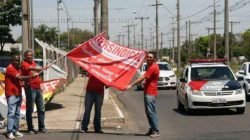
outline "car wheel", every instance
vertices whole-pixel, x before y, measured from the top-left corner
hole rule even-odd
[[[184,106],[180,101],[177,96],[177,109],[180,111],[184,111]]]
[[[245,93],[246,101],[250,100],[249,99],[249,97],[247,89],[245,85],[243,86]]]
[[[241,107],[243,108],[236,108],[236,112],[239,114],[244,114],[245,110],[245,107]]]
[[[191,114],[192,113],[192,109],[189,108],[188,101],[188,96],[187,98],[186,96],[185,101],[184,109],[187,114]]]

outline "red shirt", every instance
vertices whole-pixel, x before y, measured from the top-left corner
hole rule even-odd
[[[155,96],[157,96],[158,92],[157,87],[157,82],[159,78],[159,68],[158,64],[154,63],[150,66],[149,66],[145,74],[144,73],[145,79],[144,93],[147,94]]]
[[[104,88],[105,84],[93,76],[89,76],[89,77],[86,90],[90,92],[98,93],[99,94],[104,95]]]
[[[32,70],[29,70],[30,67],[35,67],[38,65],[34,62],[36,61],[33,61],[30,63],[24,60],[23,62],[22,60],[21,67],[21,72],[23,76],[31,76],[32,74]],[[28,79],[26,82],[26,84],[28,84],[31,88],[40,89],[41,81],[40,77],[38,76],[36,76],[36,77]]]
[[[14,95],[15,96],[21,96],[21,84],[19,79],[15,77],[19,74],[20,74],[20,70],[16,68],[11,64],[10,63],[6,69],[5,84],[5,93],[6,97]]]

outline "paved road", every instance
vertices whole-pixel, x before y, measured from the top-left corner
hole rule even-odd
[[[176,99],[175,90],[161,90],[157,100],[159,118],[160,122],[160,127],[161,135],[157,140],[225,140],[249,140],[250,134],[250,111],[249,104],[248,102],[245,114],[241,115],[236,114],[233,110],[214,110],[198,111],[191,115],[185,115],[184,113],[176,111]],[[151,139],[143,134],[148,130],[148,123],[144,112],[143,99],[142,91],[137,91],[131,90],[130,92],[118,96],[125,108],[128,112],[129,118],[128,122],[132,123],[132,129],[131,127],[120,130],[109,130],[104,134],[97,134],[93,133],[83,134],[77,132],[67,131],[58,131],[54,130],[47,134],[29,135],[25,135],[25,137],[19,140],[45,140],[59,140],[57,139],[66,140],[109,140],[111,139],[128,140],[134,139],[139,140],[149,140]],[[5,138],[0,136],[1,140]]]
[[[168,139],[193,140],[200,140],[221,139],[225,140],[232,139],[232,140],[239,139],[249,139],[250,135],[250,107],[249,109],[250,103],[248,102],[245,114],[241,115],[236,114],[234,110],[201,110],[197,111],[191,115],[185,115],[185,113],[179,112],[176,109],[176,94],[175,90],[161,90],[157,99],[157,107],[159,116],[159,120],[161,135],[160,139],[164,140]],[[130,113],[134,119],[134,122],[136,122],[141,133],[146,132],[148,128],[148,124],[146,121],[146,117],[144,113],[143,103],[141,91],[135,91],[131,94],[124,94],[118,98],[125,104],[125,107],[132,113]]]

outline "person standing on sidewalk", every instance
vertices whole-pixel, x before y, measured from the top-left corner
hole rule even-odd
[[[20,112],[21,105],[22,99],[21,80],[22,80],[34,77],[35,76],[21,76],[20,71],[20,56],[18,55],[14,55],[12,56],[12,60],[11,62],[6,69],[5,84],[5,94],[7,102],[8,107],[7,124],[7,138],[11,139],[15,139],[15,137],[23,137],[23,134],[19,132],[19,128]]]
[[[95,133],[103,133],[102,129],[101,128],[101,111],[103,103],[104,95],[104,90],[105,84],[93,76],[89,74],[89,77],[86,89],[85,102],[85,111],[83,115],[83,117],[82,124],[80,132],[84,133],[88,132],[88,127],[90,119],[91,109],[92,111],[92,107],[95,103],[95,108],[94,123],[93,121],[94,125]]]
[[[158,123],[158,119],[156,111],[156,98],[158,94],[157,83],[159,76],[159,67],[157,63],[155,63],[156,59],[155,58],[155,52],[148,52],[147,55],[146,60],[147,66],[145,74],[144,74],[137,79],[125,88],[128,89],[137,84],[145,80],[144,91],[144,97],[145,111],[150,127],[149,131],[145,134],[148,135],[151,137],[156,137],[160,136],[159,132]]]
[[[32,119],[32,115],[34,107],[34,103],[36,104],[38,117],[38,131],[41,132],[45,133],[47,130],[46,130],[44,121],[45,119],[45,107],[43,99],[43,97],[40,85],[41,84],[41,80],[38,74],[37,76],[31,79],[25,81],[24,90],[25,88],[26,98],[26,119],[28,128],[28,132],[31,134],[37,133],[37,132],[34,128]],[[47,69],[49,67],[41,68],[43,67],[38,67],[34,60],[33,59],[33,50],[28,50],[24,52],[24,59],[21,64],[21,69],[22,75],[27,76],[33,75],[34,73],[38,73],[42,71]]]

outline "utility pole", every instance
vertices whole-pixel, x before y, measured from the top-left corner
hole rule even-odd
[[[233,21],[229,22],[231,25],[231,34],[233,34],[233,25],[235,24],[239,24],[241,22],[237,21]]]
[[[29,31],[30,27],[29,29],[30,25],[30,21],[29,0],[22,0],[22,31],[23,39],[22,50],[23,52],[30,48],[31,48],[30,35],[30,29]]]
[[[171,54],[172,52],[171,52],[171,48],[172,48],[171,45],[172,44],[172,40],[169,39],[168,42],[169,42],[169,47],[168,47],[169,49],[168,48],[169,56],[170,58],[174,58],[172,57],[172,54]],[[171,59],[170,59],[170,62],[171,62]],[[172,60],[174,60],[172,59]],[[170,56],[171,56],[171,57]],[[172,62],[173,62],[173,61]]]
[[[127,46],[130,47],[130,27],[132,27],[132,25],[126,25],[128,26],[124,26],[122,27],[127,27],[128,29],[128,41],[127,44],[128,42]]]
[[[214,28],[206,28],[208,31],[208,44],[207,53],[207,57],[211,56],[210,55],[210,30],[214,30]]]
[[[30,16],[31,14],[30,19],[30,26],[31,40],[31,44],[32,48],[31,46],[32,50],[34,50],[34,33],[33,22],[34,24],[33,19],[33,8],[34,4],[33,6],[33,0],[30,0]]]
[[[153,28],[149,28],[150,32],[150,38],[151,46],[149,48],[153,47],[154,49],[154,43],[153,30],[152,32]]]
[[[172,31],[172,55],[173,63],[175,63],[175,47],[174,49],[175,45],[175,29],[173,26]]]
[[[156,30],[156,58],[158,61],[159,55],[158,49],[159,47],[159,37],[157,36],[159,36],[158,32],[159,28],[158,30],[159,26],[158,28],[158,21],[159,23],[158,18],[158,6],[163,4],[159,4],[158,1],[159,0],[156,0],[156,4],[150,6],[155,6],[156,8],[156,28],[155,26]]]
[[[181,52],[180,48],[181,50],[180,45],[180,0],[177,0],[177,43],[178,55],[178,59],[177,70],[179,74],[180,70],[181,64],[180,55],[180,50]]]
[[[94,15],[94,33],[96,36],[99,32],[99,30],[97,29],[99,29],[98,25],[99,25],[98,21],[99,13],[98,15],[99,8],[100,0],[94,0],[94,9],[93,7]]]
[[[140,19],[141,21],[141,48],[143,51],[144,47],[144,42],[143,29],[143,23],[144,19],[149,19],[149,17],[137,17],[134,19]]]
[[[105,35],[108,40],[109,38],[109,31],[108,20],[109,22],[108,13],[108,0],[101,0],[101,32],[104,32],[105,30]]]
[[[160,55],[159,55],[162,59],[163,53],[163,43],[164,45],[163,40],[163,36],[165,35],[167,35],[162,32],[161,33],[161,42]]]
[[[214,22],[213,20],[214,24],[214,35],[213,48],[213,53],[214,59],[217,59],[217,45],[216,47],[217,43],[217,40],[216,35],[217,37],[216,32],[216,27],[217,29],[216,24],[216,4],[215,0],[214,1]]]
[[[190,22],[186,21],[186,38],[185,36],[186,40],[186,47],[188,50],[188,59],[190,59],[190,53],[189,47],[188,43],[189,45],[188,38],[188,23]]]
[[[134,36],[132,37],[134,37],[133,42],[133,46],[135,49],[136,45],[136,33],[135,29],[137,28],[134,28],[138,25],[134,24],[130,26],[134,27],[133,28]]]
[[[65,11],[67,19],[67,41],[68,45],[67,50],[69,50],[70,46],[70,40],[69,35],[70,37],[69,26],[69,21],[70,19],[67,7],[65,3],[63,2],[65,1],[62,1],[66,11]]]
[[[117,35],[118,39],[118,43],[121,44],[121,39],[122,35],[120,34]]]
[[[191,43],[191,20],[189,20],[189,35],[188,44],[189,48],[188,46],[188,52],[191,59],[191,48],[192,50]]]
[[[61,4],[62,0],[57,0],[57,13],[58,23],[57,28],[58,26],[58,47],[60,50],[60,2]]]
[[[121,35],[122,37],[122,45],[125,46],[125,35]]]
[[[229,54],[229,30],[228,32],[229,26],[228,27],[229,19],[229,13],[228,4],[228,0],[224,0],[225,4],[225,8],[223,9],[225,9],[224,18],[224,36],[225,42],[224,40],[225,44],[225,58],[227,59],[227,63],[228,65],[230,64],[230,60],[228,59],[230,59]]]

